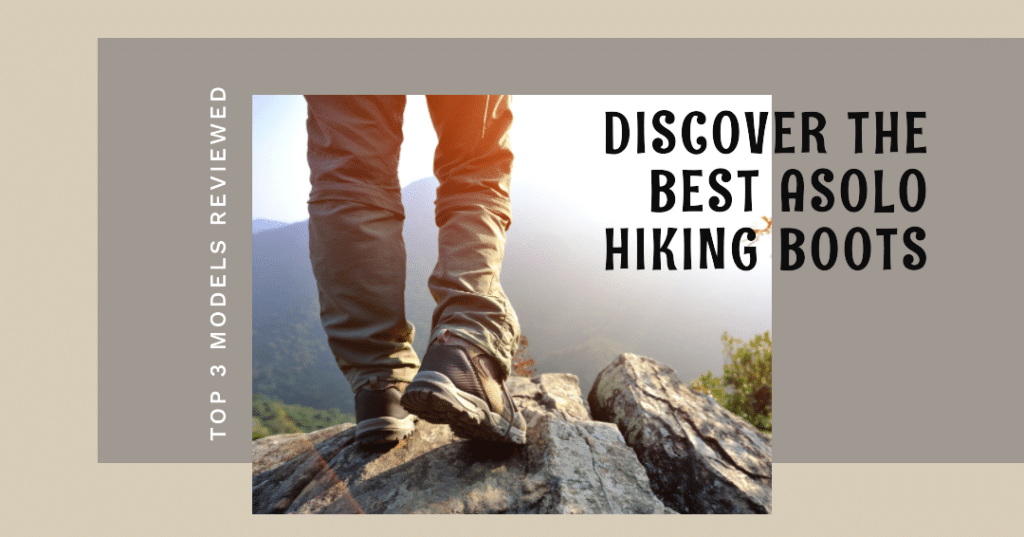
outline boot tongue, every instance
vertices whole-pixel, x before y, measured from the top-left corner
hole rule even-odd
[[[476,369],[489,378],[480,378],[480,384],[491,407],[491,410],[499,414],[503,414],[505,405],[502,395],[502,380],[499,380],[499,373],[492,359],[485,355],[480,354],[470,358],[470,359]]]
[[[486,354],[480,353],[475,355],[471,355],[471,359],[476,361],[480,367],[486,371],[492,379],[498,382],[504,382],[501,378],[501,371],[498,367],[495,360]]]

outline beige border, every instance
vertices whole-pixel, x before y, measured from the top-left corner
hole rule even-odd
[[[718,2],[689,6],[676,2],[530,2],[517,5],[456,0],[428,8],[410,0],[340,6],[337,2],[256,2],[221,5],[192,1],[142,8],[130,2],[26,3],[5,7],[2,25],[5,75],[3,136],[6,246],[4,316],[7,363],[18,364],[4,375],[2,394],[8,412],[4,453],[9,469],[5,477],[5,530],[15,535],[60,532],[109,534],[178,535],[186,534],[249,535],[277,530],[381,531],[380,522],[331,517],[257,517],[250,515],[249,465],[98,465],[96,461],[96,301],[97,37],[902,37],[1024,37],[1020,2],[975,2],[960,8],[949,2],[863,1],[825,9],[820,2]],[[1010,534],[1019,528],[1014,509],[1024,465],[779,465],[775,466],[774,514],[766,517],[647,517],[640,526],[677,532],[702,531],[717,535],[782,534]],[[543,525],[544,531],[636,532],[635,517],[463,517],[391,519],[396,531],[428,529],[458,534],[503,533]]]

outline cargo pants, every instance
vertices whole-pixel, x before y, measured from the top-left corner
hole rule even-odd
[[[310,258],[319,293],[321,319],[331,351],[354,391],[374,381],[411,381],[420,364],[412,345],[415,329],[405,316],[406,251],[402,235],[404,216],[398,172],[406,96],[307,96],[308,161],[311,173],[309,236]],[[519,340],[519,324],[499,281],[507,231],[511,221],[509,190],[513,158],[509,138],[512,116],[509,96],[427,96],[429,111],[438,139],[433,166],[439,184],[435,206],[435,221],[438,228],[438,261],[427,284],[436,304],[432,319],[431,341],[443,333],[457,335],[495,358],[507,378]]]

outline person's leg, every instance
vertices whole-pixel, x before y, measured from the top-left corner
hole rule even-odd
[[[500,274],[504,253],[506,234],[511,222],[510,185],[513,156],[509,139],[512,117],[508,96],[428,96],[432,121],[439,136],[434,165],[439,184],[434,217],[439,228],[438,262],[429,280],[430,290],[437,303],[432,320],[432,340],[446,331],[473,344],[497,360],[503,379],[511,373],[511,361],[519,342],[519,327],[517,317],[500,284]]]
[[[429,422],[448,423],[459,436],[525,443],[525,422],[503,385],[511,370],[511,361],[519,342],[518,320],[499,282],[506,236],[511,220],[509,192],[513,156],[508,138],[512,119],[508,96],[427,96],[431,117],[438,135],[434,166],[440,185],[437,192],[435,219],[439,229],[438,262],[428,284],[437,304],[432,321],[432,341],[419,372],[401,401],[405,407]]]
[[[414,327],[405,317],[404,292],[406,272],[406,256],[402,233],[404,214],[397,174],[405,96],[308,96],[308,156],[312,187],[309,203],[310,258],[319,293],[322,323],[332,352],[356,395],[357,417],[362,427],[364,418],[376,419],[380,415],[395,415],[397,395],[370,397],[370,393],[397,384],[397,391],[414,376],[419,364],[412,346]],[[400,425],[402,433],[411,432],[411,420]]]

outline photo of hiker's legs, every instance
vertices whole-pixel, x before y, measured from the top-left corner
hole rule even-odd
[[[402,391],[420,366],[412,346],[414,327],[405,317],[406,252],[402,236],[404,214],[397,168],[402,138],[402,120],[406,96],[308,96],[308,156],[312,187],[308,205],[310,258],[319,293],[321,319],[331,351],[356,395],[357,441],[365,445],[394,442],[412,433],[414,420],[398,403]]]
[[[432,320],[431,341],[421,367],[412,348],[413,326],[404,316],[405,260],[402,228],[404,218],[398,174],[405,96],[308,96],[308,155],[312,186],[310,201],[310,256],[320,296],[321,318],[332,352],[356,395],[357,441],[363,445],[396,442],[412,433],[415,415],[433,423],[447,424],[461,437],[525,444],[525,423],[504,386],[519,339],[519,324],[499,282],[507,229],[511,221],[509,190],[513,157],[508,136],[512,119],[508,96],[427,96],[431,119],[439,138],[433,166],[439,182],[435,211],[438,232],[438,262],[427,284],[436,303]]]
[[[509,137],[512,115],[508,96],[427,96],[427,102],[438,139],[434,168],[439,184],[434,216],[439,229],[438,261],[428,283],[437,305],[432,318],[431,342],[419,371],[401,399],[404,407],[426,421],[449,424],[459,437],[525,444],[526,422],[504,387],[519,340],[519,325],[515,314],[499,283],[507,230],[511,222],[509,190],[513,157]]]

